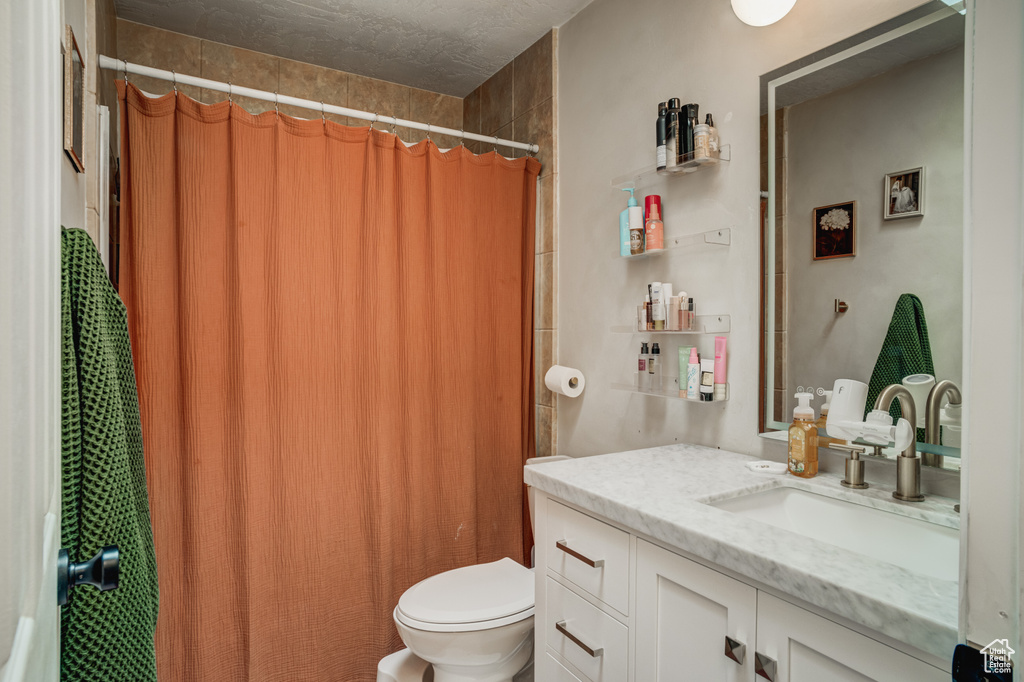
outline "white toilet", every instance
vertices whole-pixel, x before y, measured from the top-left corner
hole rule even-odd
[[[430,577],[411,587],[401,597],[393,615],[399,634],[408,648],[381,659],[376,682],[533,682],[533,643],[534,573],[508,557],[496,562],[459,568]],[[527,464],[565,460],[564,456],[528,459]],[[528,500],[532,526],[533,518],[533,491],[528,489]]]
[[[408,589],[402,596],[394,612],[394,619],[402,640],[414,655],[432,664],[435,682],[508,682],[532,660],[533,647],[534,573],[508,557],[495,562],[464,567],[432,576]]]

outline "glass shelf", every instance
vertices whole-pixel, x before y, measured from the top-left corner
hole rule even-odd
[[[678,176],[718,166],[721,162],[727,162],[731,160],[731,145],[722,145],[719,151],[706,158],[691,160],[670,169],[668,168],[659,171],[655,166],[648,166],[627,174],[614,178],[611,183],[614,188],[619,189],[640,187],[659,176]]]
[[[731,320],[729,315],[697,315],[695,319],[697,329],[689,331],[647,330],[637,330],[634,325],[611,326],[611,332],[616,333],[641,334],[691,335],[700,334],[720,334],[730,332]]]
[[[698,233],[669,237],[665,237],[665,247],[659,250],[649,251],[640,254],[626,256],[618,255],[618,257],[627,260],[641,259],[660,255],[671,249],[696,246],[706,244],[729,246],[731,242],[731,228],[722,228]]]
[[[640,394],[692,403],[698,403],[706,405],[711,405],[728,401],[729,397],[729,384],[726,384],[726,396],[725,400],[710,401],[702,401],[698,399],[691,399],[679,396],[679,392],[675,380],[672,380],[672,387],[667,389],[644,389],[638,388],[635,384],[615,383],[611,383],[611,389],[616,390]]]

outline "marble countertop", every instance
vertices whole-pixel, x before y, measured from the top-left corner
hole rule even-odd
[[[891,497],[893,487],[873,486],[865,490],[851,490],[840,486],[841,477],[822,473],[811,479],[751,472],[745,465],[754,457],[706,447],[681,444],[525,466],[524,480],[527,484],[653,538],[947,660],[957,642],[958,582],[933,578],[711,506],[706,502],[786,485],[887,510],[957,529],[960,516],[953,511],[954,500],[932,496],[919,503],[900,502]]]

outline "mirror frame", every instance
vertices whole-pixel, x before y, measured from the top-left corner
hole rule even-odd
[[[774,410],[775,290],[776,172],[775,88],[906,35],[938,21],[943,21],[961,12],[939,0],[928,3],[760,76],[760,89],[761,115],[767,114],[767,146],[761,145],[759,158],[761,163],[767,162],[767,192],[761,191],[760,209],[761,213],[760,236],[761,240],[760,295],[761,311],[760,334],[758,417],[758,434],[763,436],[768,432],[786,430],[790,424],[772,419]],[[941,446],[927,446],[949,451],[935,454],[953,455],[952,449]]]

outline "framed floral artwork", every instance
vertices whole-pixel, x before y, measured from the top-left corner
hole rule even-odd
[[[855,214],[856,201],[852,201],[820,207],[813,209],[814,220],[813,259],[818,260],[855,256],[856,237]]]
[[[908,217],[923,216],[923,167],[919,167],[885,175],[884,213],[884,219],[888,220]]]

